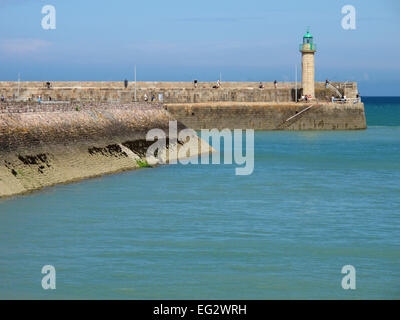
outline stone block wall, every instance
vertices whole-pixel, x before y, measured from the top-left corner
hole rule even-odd
[[[361,103],[354,104],[312,103],[282,103],[278,104],[274,103],[240,102],[221,102],[217,103],[179,104],[166,104],[165,106],[170,114],[185,125],[196,130],[217,128],[221,130],[225,128],[234,129],[275,130],[357,130],[366,128],[366,122],[364,110],[364,105]],[[312,105],[313,107],[299,116],[299,118],[286,123],[285,120],[301,112]]]
[[[308,96],[315,97],[315,89],[314,85],[315,79],[314,52],[303,52],[302,55],[302,82],[303,94]]]
[[[46,88],[46,82],[0,82],[0,94],[8,100],[30,100],[35,101],[40,94],[43,101],[61,101],[84,102],[102,102],[129,103],[135,101],[135,91],[137,101],[144,101],[145,94],[150,101],[154,95],[154,101],[169,103],[193,103],[226,101],[239,102],[289,102],[295,100],[295,82],[278,82],[277,89],[272,82],[263,82],[264,88],[259,89],[260,82],[223,82],[221,88],[213,89],[215,83],[207,82],[199,82],[197,89],[191,82],[138,82],[135,89],[134,83],[130,82],[126,89],[122,81],[120,82],[51,82],[51,89]],[[328,101],[333,93],[325,87],[325,83],[315,83],[315,97],[322,101]],[[332,83],[342,91],[346,91],[347,98],[355,97],[357,93],[357,83],[349,83],[345,86],[341,83]],[[298,83],[298,96],[301,96],[300,83]]]

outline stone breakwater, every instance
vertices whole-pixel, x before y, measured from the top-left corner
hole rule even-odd
[[[155,128],[163,129],[168,134],[168,125],[174,118],[159,104],[134,103],[126,104],[53,104],[21,103],[17,104],[3,103],[0,109],[0,197],[9,196],[39,189],[48,186],[121,171],[135,169],[147,164],[145,157],[147,149],[153,142],[146,140],[146,134],[150,129]],[[189,141],[178,141],[174,145],[167,135],[166,150],[160,150],[160,158],[168,163],[168,150],[179,149],[186,144],[197,143],[200,151],[208,152],[210,147],[194,134]],[[178,122],[178,130],[186,127]]]
[[[349,103],[343,104],[315,102],[317,103],[288,103],[238,102],[211,102],[206,103],[166,104],[165,107],[172,116],[177,119],[185,125],[196,130],[213,128],[222,129],[227,128],[234,129],[275,130],[353,130],[366,129],[366,121],[364,107],[363,103]]]
[[[135,101],[144,101],[146,95],[150,100],[153,96],[156,101],[167,103],[194,103],[217,102],[288,102],[295,101],[295,93],[300,98],[302,94],[302,89],[296,90],[296,82],[278,82],[276,86],[273,82],[262,82],[262,89],[259,82],[223,82],[220,88],[213,88],[216,82],[198,82],[196,88],[192,82],[138,82],[134,85],[131,81],[125,89],[123,81],[117,82],[50,82],[49,87],[47,82],[22,82],[0,82],[0,93],[8,100],[36,100],[40,94],[42,100],[84,102],[110,102],[127,103]],[[315,98],[321,101],[330,101],[333,94],[338,99],[337,91],[349,98],[355,98],[358,92],[357,82],[330,82],[335,89],[327,88],[324,82],[315,82]]]

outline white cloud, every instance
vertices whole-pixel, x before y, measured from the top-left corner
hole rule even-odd
[[[23,5],[24,5],[30,2],[34,2],[31,0],[0,0],[0,7],[10,6]]]
[[[50,47],[51,43],[47,41],[39,39],[25,38],[21,38],[19,39],[8,39],[0,40],[0,52],[6,54],[27,54],[36,53],[44,51]]]

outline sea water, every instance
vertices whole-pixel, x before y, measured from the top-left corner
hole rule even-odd
[[[364,98],[368,130],[353,131],[255,132],[255,169],[251,176],[235,176],[235,165],[173,165],[133,171],[49,188],[30,194],[0,201],[0,298],[51,299],[264,299],[400,299],[400,98]],[[43,290],[41,283],[44,276],[41,271],[44,265],[53,265],[56,271],[56,290]],[[356,273],[356,290],[343,290],[341,269],[346,265],[354,266]]]

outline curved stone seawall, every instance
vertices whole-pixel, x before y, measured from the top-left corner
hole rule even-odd
[[[59,183],[63,183],[115,172],[137,168],[146,164],[145,156],[147,149],[153,142],[146,140],[146,134],[150,129],[155,128],[163,129],[167,133],[166,149],[160,151],[160,157],[168,161],[167,149],[178,149],[186,143],[197,143],[200,150],[208,150],[209,146],[205,144],[195,135],[188,142],[182,141],[174,144],[169,142],[168,131],[169,121],[174,120],[160,104],[146,104],[142,103],[121,105],[99,104],[83,104],[75,105],[61,104],[49,105],[29,104],[1,104],[0,115],[0,197],[23,193]],[[182,124],[178,123],[178,129],[185,128]]]
[[[330,103],[279,103],[246,102],[242,103],[238,102],[221,102],[219,103],[175,104],[166,104],[165,107],[172,116],[187,126],[196,130],[213,128],[222,129],[226,128],[235,129],[276,130],[350,130],[367,129],[363,103],[334,104]]]

